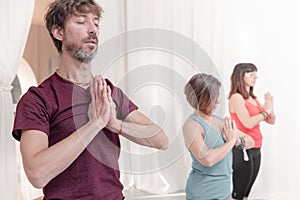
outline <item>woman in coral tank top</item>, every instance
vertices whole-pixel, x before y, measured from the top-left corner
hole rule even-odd
[[[273,96],[269,93],[265,93],[264,100],[265,101],[264,105],[260,104],[253,92],[257,76],[257,69],[255,65],[251,63],[241,63],[236,65],[231,76],[231,88],[229,96],[229,111],[232,118],[236,123],[238,129],[252,137],[255,143],[254,147],[246,150],[234,147],[233,150],[233,185],[232,198],[239,200],[247,200],[252,187],[259,171],[261,159],[261,153],[260,151],[262,143],[262,134],[260,130],[260,122],[264,121],[270,124],[275,124],[275,118],[273,100]]]

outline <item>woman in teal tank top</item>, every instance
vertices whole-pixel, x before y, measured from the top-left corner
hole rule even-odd
[[[229,199],[230,195],[230,188],[232,168],[232,155],[231,151],[234,145],[238,145],[242,148],[251,148],[254,144],[253,140],[248,136],[241,132],[237,132],[234,121],[226,117],[224,121],[217,116],[212,114],[217,106],[221,84],[215,77],[205,74],[195,74],[185,86],[184,90],[188,103],[195,109],[193,114],[185,121],[183,128],[183,132],[186,146],[189,150],[192,160],[192,168],[186,184],[186,195],[188,200],[222,200]]]

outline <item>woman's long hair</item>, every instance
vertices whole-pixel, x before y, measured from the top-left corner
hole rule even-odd
[[[250,87],[249,93],[246,89],[244,78],[246,72],[247,73],[257,71],[257,67],[254,64],[250,63],[240,63],[236,65],[231,76],[231,89],[229,95],[229,99],[233,94],[237,93],[241,94],[245,99],[249,99],[250,96],[255,99],[256,97],[253,92],[253,87]]]

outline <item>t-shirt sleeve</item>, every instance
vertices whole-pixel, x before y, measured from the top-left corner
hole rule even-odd
[[[124,120],[128,114],[132,112],[133,111],[138,109],[137,105],[134,104],[126,95],[121,89],[113,85],[110,81],[106,80],[109,86],[111,87],[112,91],[112,98],[116,106],[117,118],[121,120]]]
[[[24,130],[38,130],[43,132],[49,135],[50,131],[49,116],[47,112],[46,105],[46,104],[42,97],[35,89],[36,88],[30,88],[26,94],[22,96],[17,106],[13,129],[12,134],[15,139],[19,141],[20,141],[22,132]]]

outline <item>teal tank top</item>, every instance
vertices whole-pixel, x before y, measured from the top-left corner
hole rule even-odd
[[[192,170],[188,178],[186,187],[186,191],[187,199],[192,200],[203,200],[218,199],[222,200],[226,198],[230,195],[230,186],[231,182],[230,178],[232,173],[232,152],[229,152],[224,159],[220,161],[211,167],[207,167],[201,164],[191,152],[190,153],[192,160]],[[210,149],[216,148],[224,144],[221,132],[215,130],[211,127],[204,121],[196,115],[194,114],[189,117],[200,123],[199,124],[203,127],[204,133],[204,141],[209,150]],[[220,119],[218,116],[213,116]]]

